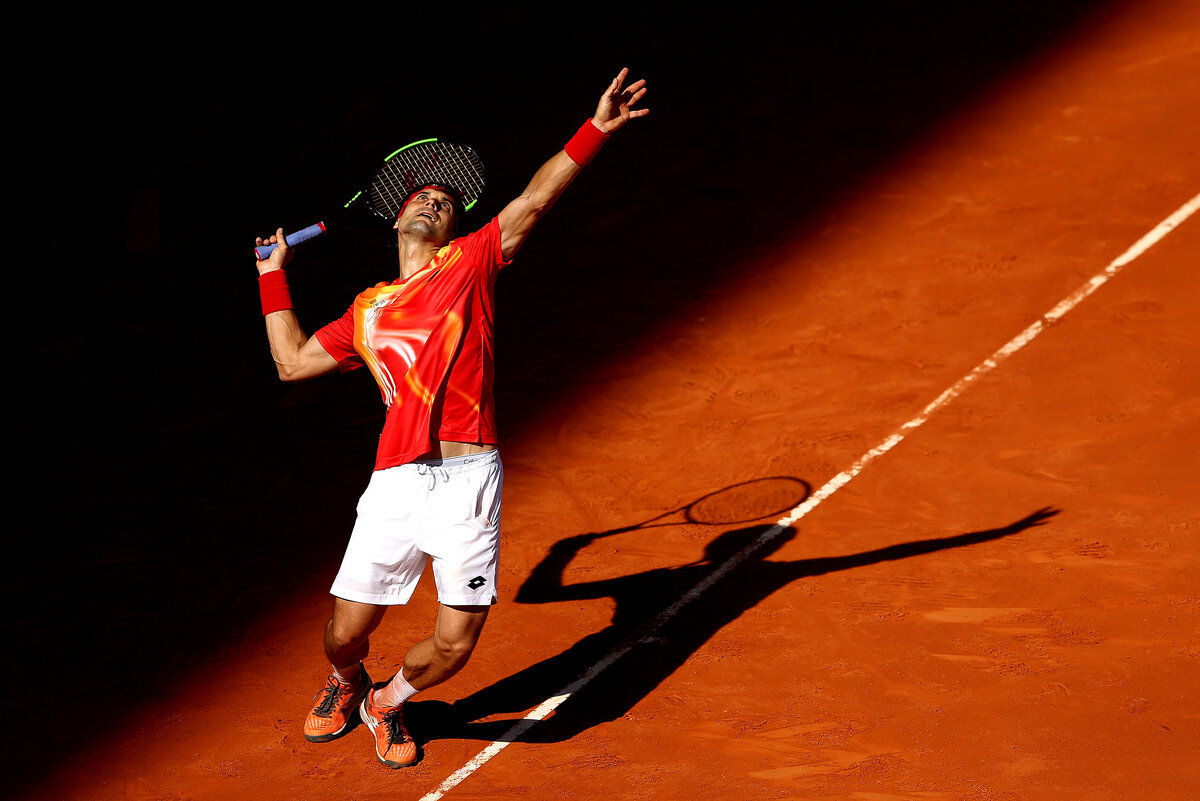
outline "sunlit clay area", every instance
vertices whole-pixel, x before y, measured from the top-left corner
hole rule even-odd
[[[117,801],[673,799],[908,801],[1117,801],[1195,798],[1200,750],[1200,462],[1200,4],[1186,0],[800,4],[787,13],[753,7],[715,19],[697,7],[456,10],[407,33],[396,10],[287,34],[268,24],[122,47],[79,38],[77,66],[18,91],[40,183],[33,197],[36,289],[20,297],[34,328],[33,374],[19,373],[13,558],[7,576],[6,798]],[[340,319],[362,291],[406,280],[407,221],[329,218],[398,147],[430,137],[470,144],[486,166],[486,185],[453,241],[493,224],[505,256],[550,165],[572,177],[494,282],[494,404],[498,451],[505,470],[495,600],[466,667],[402,704],[415,764],[390,770],[355,700],[343,731],[323,743],[305,735],[332,666],[323,645],[335,581],[375,463],[386,416],[411,413],[403,398],[458,392],[398,376],[389,413],[372,369],[347,370],[323,339],[326,376],[285,383],[273,363],[270,301],[256,270],[255,238],[328,221],[326,233],[288,249],[289,303],[308,334]],[[379,688],[405,665],[407,651],[476,603],[441,605],[430,567],[407,604],[387,608],[361,663]],[[618,74],[646,89],[601,141],[586,132]],[[60,196],[87,158],[87,199],[63,219]],[[361,41],[399,27],[386,55]],[[434,489],[445,468],[422,471]]]

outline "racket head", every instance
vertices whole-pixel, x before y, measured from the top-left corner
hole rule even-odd
[[[469,211],[476,203],[486,187],[486,172],[483,162],[474,149],[466,145],[431,138],[417,141],[398,149],[388,156],[363,194],[369,208],[377,215],[389,221],[394,221],[411,195],[425,186],[434,185],[446,186],[456,191],[460,197],[464,211]]]

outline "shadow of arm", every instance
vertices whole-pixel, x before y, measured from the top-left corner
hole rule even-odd
[[[806,574],[814,575],[932,553],[937,551],[981,543],[1006,537],[1044,523],[1059,513],[1057,509],[1045,507],[1011,524],[1000,528],[899,544],[851,555],[805,560]]]
[[[543,603],[566,600],[589,599],[608,594],[597,592],[597,585],[607,582],[591,582],[569,585],[563,585],[563,576],[568,565],[581,550],[593,541],[614,532],[602,532],[577,535],[563,539],[554,544],[546,556],[532,571],[517,593],[515,600],[519,603]]]

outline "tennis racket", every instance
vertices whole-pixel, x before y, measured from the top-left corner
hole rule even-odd
[[[486,173],[482,160],[470,146],[430,138],[411,143],[391,153],[368,185],[354,194],[337,213],[338,221],[348,212],[364,206],[374,216],[394,222],[407,199],[417,190],[431,184],[449,185],[461,193],[464,210],[470,210],[482,194],[486,184]],[[284,236],[290,247],[326,233],[326,222],[322,221]],[[259,261],[268,258],[277,245],[265,244],[254,248]]]

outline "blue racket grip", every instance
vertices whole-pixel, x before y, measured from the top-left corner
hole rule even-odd
[[[325,224],[321,222],[285,236],[285,240],[288,245],[292,246],[316,237],[325,232]],[[266,260],[276,247],[274,244],[267,244],[255,248],[256,257],[259,261]]]

